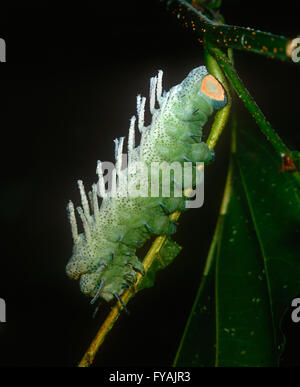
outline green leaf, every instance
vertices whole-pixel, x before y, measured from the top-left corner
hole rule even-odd
[[[275,365],[273,332],[272,319],[270,311],[267,286],[265,279],[263,260],[261,258],[260,248],[245,197],[241,180],[238,174],[237,164],[233,161],[233,176],[231,194],[227,217],[225,218],[222,236],[216,262],[216,366],[268,366]]]
[[[214,365],[215,359],[215,290],[214,292],[215,284],[214,277],[215,271],[213,266],[212,272],[207,275],[203,276],[189,319],[187,324],[174,362],[174,366],[184,367],[189,366],[205,367]]]
[[[298,173],[280,172],[281,159],[272,151],[268,143],[250,131],[240,130],[237,151],[237,160],[245,194],[260,247],[261,257],[264,263],[270,308],[272,315],[275,335],[274,340],[278,350],[276,354],[278,361],[283,340],[280,334],[280,323],[284,314],[291,304],[292,299],[300,293],[300,191],[296,178]]]
[[[262,136],[253,130],[242,130],[239,125],[236,143],[236,153],[233,153],[230,168],[232,175],[229,202],[225,214],[220,215],[218,223],[222,220],[222,225],[217,234],[218,241],[215,253],[215,266],[210,270],[216,274],[214,279],[210,276],[202,281],[177,354],[175,365],[258,366],[273,366],[279,363],[283,342],[280,326],[284,314],[290,306],[292,299],[300,293],[300,194],[295,172],[280,172],[281,160]],[[201,313],[203,307],[209,305],[209,313]],[[207,296],[215,296],[215,300],[207,303]],[[212,353],[215,359],[212,363]]]
[[[143,278],[141,282],[139,283],[138,290],[140,290],[154,286],[156,276],[156,272],[163,269],[167,266],[174,260],[181,250],[183,248],[179,244],[173,241],[169,236],[164,243],[164,244],[160,251],[156,256],[155,260],[151,267]]]

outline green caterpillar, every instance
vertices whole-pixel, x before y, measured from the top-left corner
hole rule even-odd
[[[205,67],[201,66],[191,71],[182,83],[173,87],[167,92],[162,93],[162,71],[155,77],[151,78],[150,87],[150,111],[153,119],[149,126],[144,126],[144,111],[146,98],[137,97],[138,126],[141,136],[140,146],[135,147],[135,115],[131,119],[128,140],[128,167],[122,169],[122,160],[124,137],[116,141],[116,167],[114,172],[117,182],[114,191],[104,195],[100,208],[98,204],[98,193],[106,191],[101,164],[99,161],[97,171],[99,178],[98,185],[94,184],[87,199],[82,181],[78,182],[81,197],[82,207],[76,208],[83,225],[84,233],[78,233],[74,207],[71,200],[68,205],[68,211],[74,243],[72,256],[66,267],[67,275],[73,279],[80,279],[81,291],[92,298],[91,303],[96,302],[100,297],[110,302],[114,297],[119,300],[123,292],[136,281],[137,272],[144,273],[143,265],[136,255],[136,250],[143,245],[152,235],[173,234],[176,230],[176,226],[169,218],[169,214],[177,210],[185,210],[188,198],[184,196],[178,197],[173,196],[165,197],[160,193],[155,197],[149,196],[150,190],[137,167],[142,162],[150,170],[154,162],[170,164],[176,162],[182,165],[186,162],[210,162],[214,156],[213,151],[201,140],[203,126],[214,110],[222,108],[227,102],[226,94],[222,86],[213,76],[209,75]],[[128,187],[143,189],[148,194],[144,196],[128,196]],[[177,185],[174,177],[169,184],[173,187]],[[157,100],[159,108],[154,108]]]

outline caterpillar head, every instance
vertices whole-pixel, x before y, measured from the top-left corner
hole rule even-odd
[[[202,79],[201,87],[201,91],[210,101],[215,109],[219,109],[225,106],[227,102],[227,98],[225,90],[221,84],[216,78],[209,74]]]
[[[176,106],[176,115],[183,121],[201,121],[205,122],[208,115],[212,113],[214,109],[219,109],[223,107],[227,104],[227,98],[225,90],[219,81],[214,77],[208,73],[205,66],[200,66],[200,67],[193,69],[182,83],[175,88],[173,92],[173,106]]]

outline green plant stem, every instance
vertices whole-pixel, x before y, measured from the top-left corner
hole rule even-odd
[[[291,57],[292,53],[290,47],[292,39],[270,33],[248,28],[232,25],[223,24],[218,21],[214,21],[205,16],[197,6],[196,2],[191,3],[185,0],[173,0],[169,7],[172,13],[176,14],[185,27],[191,29],[196,35],[198,40],[203,44],[204,40],[209,41],[214,47],[226,49],[229,48],[252,52],[275,59],[292,62]]]
[[[220,136],[225,126],[228,119],[232,103],[232,101],[228,83],[225,76],[217,62],[211,54],[205,49],[205,58],[206,66],[210,74],[211,74],[221,82],[226,91],[227,97],[227,102],[226,106],[217,112],[207,142],[210,147],[214,147]]]
[[[266,137],[273,147],[276,152],[281,156],[291,153],[289,149],[275,131],[265,117],[253,98],[248,91],[239,77],[235,69],[229,59],[220,49],[213,47],[209,44],[206,45],[210,53],[214,56],[216,60],[223,70],[231,84],[233,88],[248,110],[255,120],[262,132]]]

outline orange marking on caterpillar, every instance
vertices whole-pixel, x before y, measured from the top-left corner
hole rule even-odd
[[[202,82],[201,88],[202,92],[211,98],[212,98],[218,101],[223,101],[225,98],[224,90],[222,86],[218,81],[217,79],[210,75],[206,75],[208,76],[205,76]]]

